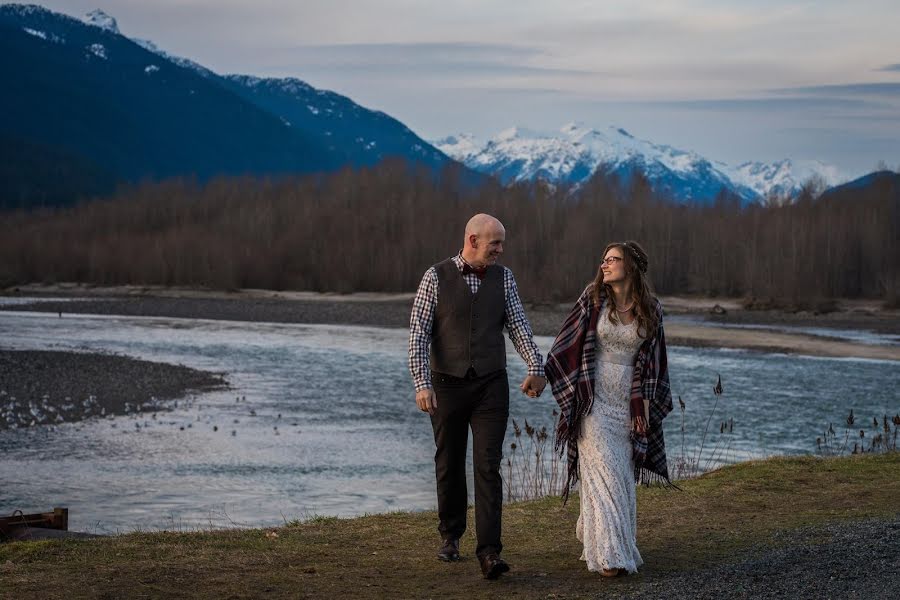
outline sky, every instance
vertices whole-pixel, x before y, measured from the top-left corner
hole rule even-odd
[[[837,167],[847,178],[874,170],[880,162],[900,170],[900,3],[895,0],[788,1],[674,0],[635,1],[457,0],[46,0],[42,6],[77,17],[99,7],[115,18],[123,35],[151,40],[168,52],[191,59],[219,73],[299,78],[314,86],[343,94],[364,106],[386,112],[427,140],[465,132],[486,140],[512,125],[550,133],[573,121],[592,128],[623,127],[636,137],[687,150],[734,165],[751,160],[818,160]]]

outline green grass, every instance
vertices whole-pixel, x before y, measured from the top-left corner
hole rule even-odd
[[[588,572],[578,558],[581,550],[574,533],[578,502],[576,495],[565,508],[557,497],[509,505],[504,509],[504,555],[514,570],[496,582],[482,581],[474,555],[473,515],[470,510],[470,528],[462,542],[463,560],[455,564],[442,564],[434,558],[438,543],[435,512],[395,513],[347,519],[321,517],[275,529],[218,531],[136,533],[101,539],[21,542],[0,545],[0,598],[144,597],[250,598],[254,597],[337,598],[517,597],[528,598],[612,597],[642,589],[672,573],[736,561],[749,552],[777,544],[775,532],[841,520],[896,515],[900,510],[900,453],[833,458],[777,458],[731,466],[679,484],[683,491],[640,487],[638,495],[638,544],[646,564],[638,575],[608,580]]]

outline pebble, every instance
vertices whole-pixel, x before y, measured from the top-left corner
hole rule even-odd
[[[900,572],[900,517],[896,516],[805,527],[797,530],[780,532],[775,535],[774,548],[761,546],[746,553],[749,557],[732,564],[665,576],[650,574],[648,584],[629,598],[707,599],[734,598],[864,598],[868,599],[897,597],[896,575]]]

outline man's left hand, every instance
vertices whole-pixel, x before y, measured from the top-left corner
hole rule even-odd
[[[532,398],[540,396],[547,383],[546,378],[532,375],[527,375],[520,386],[522,393]]]

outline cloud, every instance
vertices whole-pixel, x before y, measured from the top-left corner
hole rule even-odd
[[[504,86],[500,87],[478,86],[472,85],[470,86],[453,86],[453,89],[463,91],[496,95],[510,95],[517,96],[526,94],[534,97],[545,96],[554,96],[577,97],[570,91],[557,88],[537,87],[512,87]]]
[[[521,34],[529,39],[538,39],[542,41],[567,46],[609,47],[615,44],[633,44],[643,40],[670,40],[674,37],[691,34],[691,29],[685,24],[670,19],[656,18],[584,18],[583,14],[580,18],[571,18],[561,22],[547,22],[537,23],[522,29]]]
[[[504,62],[530,60],[542,54],[541,50],[529,46],[508,44],[435,42],[421,43],[395,43],[304,44],[292,47],[291,51],[332,63],[353,62],[387,62],[401,64],[412,62],[477,62],[481,61]]]
[[[887,65],[875,70],[877,71],[894,72],[900,72],[900,63]]]
[[[546,62],[552,62],[552,57],[542,50],[534,47],[514,45],[473,43],[362,43],[358,44],[328,44],[296,46],[286,50],[294,63],[305,69],[323,67],[345,71],[374,71],[386,72],[414,70],[418,72],[431,70],[436,72],[460,74],[465,73],[476,75],[493,74],[551,76],[574,76],[597,75],[597,71],[549,66]]]
[[[896,136],[884,133],[870,133],[862,132],[856,129],[846,129],[815,127],[783,127],[777,132],[786,136],[806,139],[809,143],[820,144],[831,147],[840,147],[845,152],[864,153],[870,155],[874,155],[869,162],[874,163],[878,160],[873,157],[877,156],[881,158],[894,157],[900,148],[900,142]]]
[[[900,97],[900,83],[894,82],[877,82],[875,83],[863,83],[828,85],[788,88],[771,90],[775,93],[786,94],[808,94],[820,96],[848,95],[855,96],[867,96]]]
[[[847,121],[855,121],[863,123],[900,123],[900,114],[895,109],[888,112],[870,114],[852,115],[842,115],[841,118]]]
[[[653,101],[641,103],[647,105],[654,105],[667,108],[693,110],[741,111],[760,111],[775,110],[780,111],[795,110],[804,111],[816,109],[870,109],[880,106],[867,100],[824,97],[797,97],[795,98],[767,98],[709,99],[674,101]]]

